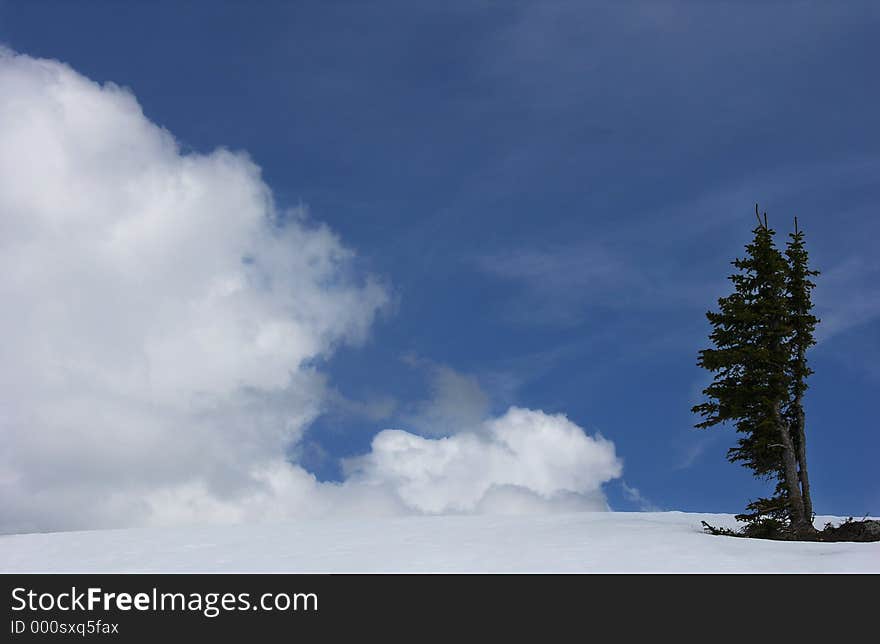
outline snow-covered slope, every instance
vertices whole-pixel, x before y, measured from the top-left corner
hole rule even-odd
[[[710,536],[701,532],[700,519],[719,525],[736,525],[731,515],[669,513],[613,513],[609,512],[535,516],[447,516],[377,519],[320,520],[247,526],[117,530],[1,536],[0,541],[0,571],[59,572],[440,572],[736,572],[880,572],[880,543],[789,543]],[[830,518],[821,516],[816,523],[820,526]]]

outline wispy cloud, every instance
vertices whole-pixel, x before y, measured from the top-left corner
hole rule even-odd
[[[817,328],[817,341],[826,342],[835,336],[857,327],[874,322],[880,318],[880,262],[874,257],[869,258],[859,255],[850,257],[829,269],[816,278],[817,286],[815,290],[816,313],[821,322]]]
[[[674,470],[681,470],[690,468],[700,460],[708,449],[714,445],[724,436],[724,432],[721,430],[710,431],[691,429],[688,432],[687,439],[680,448],[680,460],[672,466]]]
[[[621,485],[625,498],[638,506],[641,511],[648,512],[657,512],[662,511],[662,508],[643,496],[639,489],[628,485],[625,480],[620,479]]]
[[[542,250],[524,249],[484,256],[477,259],[477,266],[489,275],[521,285],[520,296],[510,303],[508,311],[513,320],[524,322],[566,324],[576,323],[583,317],[585,306],[620,308],[647,289],[644,277],[631,265],[599,245],[583,245]]]

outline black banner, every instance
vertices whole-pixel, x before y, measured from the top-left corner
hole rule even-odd
[[[808,634],[823,623],[852,633],[865,625],[869,604],[876,600],[876,576],[868,575],[389,575],[194,574],[178,575],[3,575],[7,604],[6,642],[52,639],[100,641],[177,641],[189,637],[235,641],[275,633],[290,636],[350,637],[359,632],[371,639],[392,635],[412,639],[447,637],[472,639],[476,625],[494,635],[534,633],[544,640],[618,636],[675,636],[692,639],[713,637],[762,624],[761,641],[776,632],[788,638],[798,631]],[[778,619],[789,609],[805,617],[800,623]],[[847,588],[846,598],[834,588]]]

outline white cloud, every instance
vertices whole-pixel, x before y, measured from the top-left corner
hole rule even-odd
[[[621,475],[622,465],[611,442],[600,436],[591,437],[564,416],[513,407],[505,415],[485,422],[481,432],[457,434],[447,438],[429,439],[398,430],[384,430],[373,439],[371,453],[348,462],[349,482],[369,486],[381,486],[391,489],[408,508],[425,513],[468,512],[507,512],[562,509],[603,510],[608,508],[600,485]]]
[[[182,153],[171,135],[145,118],[132,93],[111,84],[97,85],[61,63],[0,52],[0,296],[4,312],[0,322],[0,501],[2,530],[129,524],[148,520],[155,497],[181,500],[197,488],[210,499],[237,499],[250,490],[267,490],[266,472],[318,411],[325,383],[309,362],[330,354],[339,343],[362,341],[376,312],[387,300],[386,291],[374,279],[358,280],[353,276],[351,252],[325,227],[310,222],[303,211],[278,213],[257,167],[244,155],[220,149],[206,155]]]
[[[370,453],[349,463],[350,478],[343,483],[323,483],[282,456],[334,395],[314,364],[341,344],[362,342],[378,310],[388,303],[387,291],[374,278],[356,276],[352,254],[329,229],[310,221],[303,210],[279,213],[256,165],[244,155],[220,149],[208,154],[183,154],[171,134],[147,120],[130,91],[90,81],[63,64],[0,51],[0,402],[0,532],[202,522],[234,522],[307,516],[452,512],[527,512],[606,508],[601,483],[620,475],[621,465],[609,440],[589,436],[565,418],[516,408],[469,431],[487,413],[485,394],[451,372],[437,372],[434,404],[420,417],[443,424],[430,433],[446,433],[464,417],[449,413],[449,400],[469,400],[465,432],[435,441],[396,430],[378,433]]]
[[[341,483],[318,482],[309,472],[281,460],[267,461],[253,471],[251,485],[237,487],[227,499],[213,492],[200,480],[172,490],[157,490],[146,499],[151,524],[200,523],[234,523],[274,518],[465,513],[474,514],[530,514],[609,510],[601,485],[622,475],[622,464],[612,442],[599,435],[591,437],[564,416],[513,407],[503,416],[486,421],[474,432],[463,432],[446,438],[425,438],[402,430],[384,430],[375,436],[368,454],[346,461],[347,479]],[[624,484],[625,492],[639,493]]]

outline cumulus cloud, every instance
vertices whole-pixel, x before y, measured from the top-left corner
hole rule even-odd
[[[611,442],[598,435],[592,438],[564,416],[513,407],[503,416],[485,422],[480,433],[467,432],[439,439],[429,439],[398,430],[384,430],[373,439],[371,453],[348,462],[349,482],[363,486],[384,487],[394,491],[406,507],[425,513],[466,512],[514,512],[548,510],[604,510],[608,508],[600,485],[621,475],[622,465]]]
[[[450,438],[429,439],[393,429],[377,434],[370,453],[348,463],[349,479],[340,483],[322,482],[283,456],[335,395],[316,366],[341,344],[362,342],[389,295],[379,280],[357,272],[354,254],[326,227],[313,222],[304,210],[278,211],[256,165],[246,155],[219,149],[207,154],[183,153],[172,135],[146,118],[131,92],[111,84],[98,85],[62,63],[0,51],[0,403],[0,532],[206,522],[234,522],[307,516],[457,512],[527,512],[606,508],[601,483],[620,475],[621,465],[609,440],[589,436],[566,418],[515,408],[500,418],[486,420],[487,400],[477,385],[440,369],[435,375],[435,404],[419,410],[430,435],[452,433],[451,425],[467,425]],[[463,413],[449,411],[460,400],[470,401]]]
[[[0,321],[0,411],[0,504],[4,530],[130,524],[156,512],[156,498],[184,500],[194,490],[223,501],[271,491],[275,460],[319,411],[324,382],[311,365],[343,342],[361,342],[388,294],[376,279],[355,277],[352,254],[329,229],[311,222],[304,211],[278,212],[256,165],[244,155],[220,149],[208,154],[183,154],[171,134],[146,119],[132,93],[111,84],[97,85],[63,64],[1,51],[0,60],[0,290],[4,313]]]
[[[383,430],[373,438],[370,453],[345,461],[347,479],[341,483],[320,482],[302,468],[278,459],[267,463],[253,475],[258,483],[228,499],[211,492],[201,480],[170,491],[162,490],[150,495],[150,524],[170,524],[186,522],[232,523],[270,518],[319,518],[331,516],[397,516],[411,514],[528,514],[609,510],[601,485],[620,476],[623,469],[612,442],[599,435],[591,437],[564,416],[513,407],[505,415],[485,421],[480,428],[441,438],[426,438],[403,430]]]

